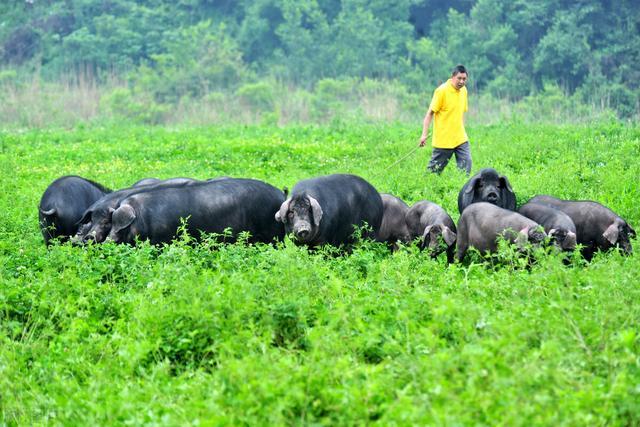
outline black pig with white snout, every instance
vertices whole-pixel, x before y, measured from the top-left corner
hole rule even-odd
[[[363,237],[374,237],[379,231],[383,215],[383,208],[381,196],[371,184],[358,176],[345,174],[334,174],[300,181],[292,189],[290,198],[284,201],[275,215],[276,220],[283,223],[287,234],[291,234],[296,242],[313,247],[327,244],[338,246],[352,243],[354,230],[367,224],[372,230],[372,235],[365,233]]]

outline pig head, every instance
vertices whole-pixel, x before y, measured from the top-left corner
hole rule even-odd
[[[495,169],[489,168],[485,168],[472,177],[468,181],[459,192],[458,201],[458,207],[460,214],[468,206],[473,203],[482,202],[487,202],[508,210],[514,211],[516,207],[516,199],[515,194],[507,177],[503,175],[499,175]]]

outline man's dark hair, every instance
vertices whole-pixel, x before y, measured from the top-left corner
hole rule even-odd
[[[456,65],[452,71],[452,76],[454,76],[460,73],[463,73],[468,74],[468,73],[466,69],[463,65]]]

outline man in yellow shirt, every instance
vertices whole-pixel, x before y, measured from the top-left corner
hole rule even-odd
[[[420,147],[424,146],[427,138],[431,121],[435,118],[432,142],[433,147],[432,156],[427,167],[430,172],[440,173],[447,165],[451,157],[455,152],[457,167],[470,174],[472,163],[470,148],[468,137],[464,128],[464,113],[468,110],[466,82],[468,75],[464,65],[458,65],[453,69],[451,78],[437,88],[434,92],[432,100],[423,122],[423,129],[419,145]]]

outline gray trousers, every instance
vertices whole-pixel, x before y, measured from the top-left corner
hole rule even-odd
[[[433,148],[432,155],[426,170],[435,173],[440,173],[447,165],[452,155],[455,153],[457,167],[462,170],[466,171],[467,175],[470,174],[472,166],[472,161],[469,142],[468,141],[453,149]]]

